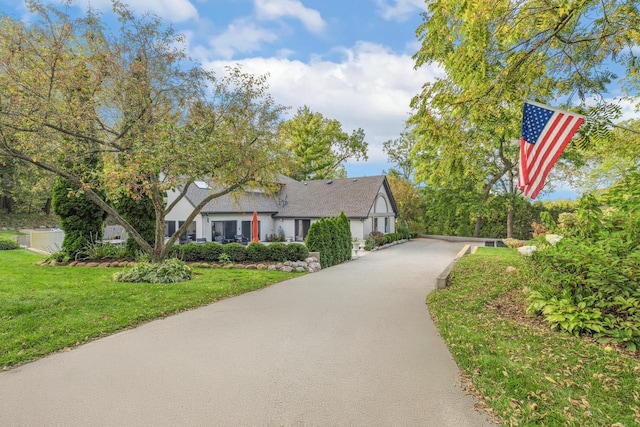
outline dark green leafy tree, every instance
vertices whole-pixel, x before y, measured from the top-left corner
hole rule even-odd
[[[83,193],[75,188],[73,184],[61,178],[57,178],[54,183],[52,202],[54,213],[60,217],[60,226],[65,234],[61,250],[68,256],[73,259],[83,251],[88,244],[101,239],[106,216],[105,212]]]
[[[364,141],[365,135],[363,129],[358,129],[350,134],[343,131],[340,122],[334,119],[325,118],[322,114],[311,111],[309,107],[305,106],[299,109],[293,118],[280,124],[279,138],[289,153],[289,159],[288,176],[301,181],[313,179],[340,178],[347,176],[342,164],[350,159],[359,160],[367,160],[367,150],[368,144]]]

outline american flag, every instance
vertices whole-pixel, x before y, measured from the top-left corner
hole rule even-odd
[[[584,121],[584,117],[579,115],[532,102],[527,100],[524,105],[524,109],[520,145],[520,155],[518,185],[525,194],[533,200],[543,188],[547,175],[565,148]]]

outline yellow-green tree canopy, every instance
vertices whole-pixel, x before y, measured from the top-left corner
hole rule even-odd
[[[267,91],[266,77],[249,75],[238,68],[227,69],[227,75],[219,76],[190,63],[182,48],[182,39],[153,15],[136,17],[119,1],[112,2],[120,27],[112,31],[106,28],[100,16],[90,11],[82,18],[73,18],[63,8],[30,1],[26,3],[37,18],[28,24],[7,17],[0,19],[0,156],[19,159],[54,173],[72,183],[125,227],[131,236],[157,261],[165,258],[169,247],[186,228],[207,201],[245,186],[273,182],[279,168],[280,151],[276,131],[284,108],[275,103]],[[184,197],[188,185],[196,179],[212,179],[218,190],[197,207],[165,245],[164,239],[165,217],[174,205],[166,206],[164,196],[167,190],[178,189]],[[110,202],[121,196],[152,199],[156,215],[156,245],[148,244]],[[100,156],[101,169],[85,168],[85,158]]]
[[[361,160],[367,160],[367,144],[364,140],[365,135],[363,129],[357,129],[350,135],[342,130],[342,125],[338,120],[325,118],[321,113],[311,111],[307,105],[298,109],[294,117],[282,123],[279,132],[279,138],[289,154],[288,176],[298,180],[337,178],[346,176],[343,165],[348,159]]]

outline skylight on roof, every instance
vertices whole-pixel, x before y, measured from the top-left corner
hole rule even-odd
[[[210,188],[208,184],[206,182],[202,181],[195,181],[194,183],[198,188],[203,189],[208,189]]]

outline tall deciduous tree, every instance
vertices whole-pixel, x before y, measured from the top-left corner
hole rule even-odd
[[[417,137],[412,128],[408,128],[400,134],[399,138],[385,141],[383,144],[383,151],[388,155],[388,161],[394,164],[401,177],[407,180],[412,180],[413,176],[414,168],[412,153],[417,142]]]
[[[119,1],[112,2],[120,27],[114,31],[106,30],[98,15],[89,12],[82,18],[74,19],[62,9],[31,1],[27,5],[39,17],[32,23],[22,23],[3,16],[0,23],[0,127],[0,155],[28,162],[66,179],[121,224],[153,261],[164,260],[170,247],[187,228],[208,201],[246,186],[274,182],[278,172],[280,150],[276,134],[283,108],[275,103],[267,91],[266,77],[251,76],[238,68],[228,69],[227,75],[219,76],[195,66],[188,67],[180,37],[153,15],[137,18]],[[206,177],[216,182],[217,188],[185,218],[185,222],[165,244],[165,217],[185,195],[189,183]],[[155,240],[151,245],[111,202],[122,196],[152,199],[155,215]],[[64,96],[69,87],[77,87],[80,81],[89,100],[82,103],[69,103]],[[78,167],[89,152],[99,156],[103,166],[96,171]],[[176,202],[166,207],[164,193],[172,189],[180,192]],[[90,133],[85,126],[88,118],[93,121]],[[143,67],[143,73],[131,72]],[[86,76],[77,70],[88,70]]]
[[[365,136],[362,129],[355,130],[350,135],[342,130],[342,126],[338,120],[325,118],[321,113],[312,112],[308,106],[300,107],[292,119],[282,123],[278,136],[290,155],[289,176],[298,180],[337,178],[346,176],[343,165],[348,159],[361,160],[367,160],[367,144],[364,140]]]
[[[545,102],[576,93],[584,100],[586,96],[602,94],[615,76],[611,73],[605,60],[617,62],[625,67],[626,75],[622,82],[628,89],[638,84],[638,70],[633,49],[639,42],[638,27],[640,23],[636,1],[573,1],[551,2],[541,0],[509,1],[480,0],[472,2],[461,2],[454,0],[436,0],[430,3],[424,22],[417,31],[422,46],[415,57],[417,67],[435,62],[446,70],[446,77],[428,85],[412,102],[417,111],[412,120],[421,135],[416,154],[418,174],[425,177],[434,167],[447,170],[440,176],[472,179],[481,183],[478,187],[486,204],[496,192],[512,194],[505,200],[512,200],[518,192],[514,185],[516,174],[519,129],[523,97]],[[476,235],[481,221],[480,215],[476,222]],[[510,203],[508,208],[513,212],[514,204]]]
[[[403,227],[407,227],[411,231],[420,234],[424,233],[425,229],[424,222],[424,216],[426,205],[424,198],[421,197],[419,189],[415,187],[411,181],[396,173],[392,170],[387,176],[389,184],[399,211],[398,224]]]

